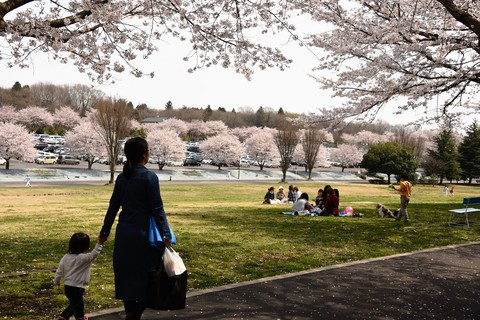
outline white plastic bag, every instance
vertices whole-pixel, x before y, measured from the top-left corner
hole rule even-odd
[[[169,247],[165,247],[165,250],[163,255],[163,259],[164,269],[166,273],[169,277],[173,277],[178,276],[182,274],[186,271],[186,268],[183,262],[183,261],[179,255],[173,248]]]

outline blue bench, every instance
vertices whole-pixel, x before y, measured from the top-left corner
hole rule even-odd
[[[460,209],[456,209],[448,210],[450,213],[449,225],[455,224],[459,224],[458,223],[453,221],[453,217],[457,215],[463,215],[465,220],[464,221],[465,224],[468,228],[470,223],[469,224],[468,215],[471,213],[480,212],[480,209],[472,207],[472,206],[476,205],[480,205],[480,197],[474,197],[470,198],[464,198],[463,201],[463,205],[464,207]]]

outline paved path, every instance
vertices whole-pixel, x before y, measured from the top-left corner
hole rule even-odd
[[[147,310],[142,319],[256,319],[276,319],[280,320],[297,319],[379,319],[383,320],[424,319],[480,319],[480,242],[466,245],[447,247],[376,259],[367,260],[264,279],[189,293],[187,297],[187,308],[179,311],[163,311]],[[120,308],[89,315],[91,320],[106,320],[123,319]]]

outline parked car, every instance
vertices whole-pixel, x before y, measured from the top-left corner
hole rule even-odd
[[[182,161],[178,161],[171,160],[167,161],[167,166],[182,166],[183,164],[183,162]]]
[[[57,160],[57,158],[56,156],[48,155],[46,156],[40,156],[35,159],[35,162],[38,164],[56,164]]]
[[[193,158],[186,158],[184,161],[183,165],[186,166],[199,166],[201,165],[201,161],[198,160]]]
[[[4,158],[0,157],[0,165],[5,165],[6,164],[6,160]]]
[[[80,164],[80,160],[70,155],[60,155],[57,160],[58,164],[65,164],[78,165]]]
[[[48,147],[48,143],[44,142],[37,142],[36,144],[35,142],[34,148],[39,149],[37,150],[42,150]]]

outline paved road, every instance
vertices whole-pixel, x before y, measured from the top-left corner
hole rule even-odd
[[[458,319],[480,319],[480,243],[458,246],[454,246],[383,258],[363,261],[259,280],[190,293],[187,297],[187,308],[179,311],[163,311],[147,310],[142,319],[260,319],[303,319],[377,319],[381,320]],[[88,315],[93,320],[105,320],[124,319],[120,309],[116,309]]]

